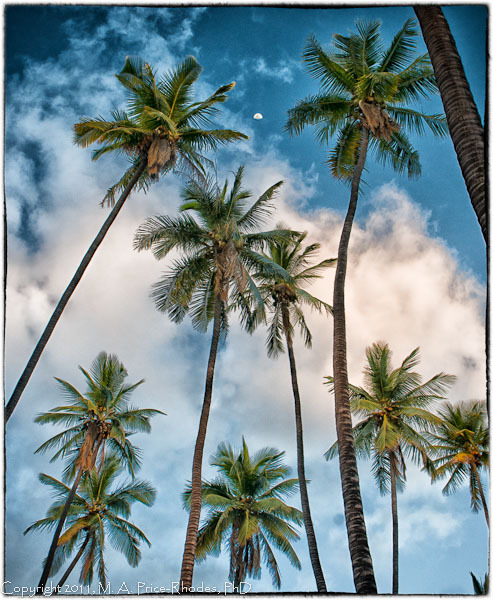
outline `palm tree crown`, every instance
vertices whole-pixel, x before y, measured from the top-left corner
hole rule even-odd
[[[243,133],[226,129],[205,129],[211,123],[211,119],[218,111],[215,105],[226,101],[228,92],[235,86],[234,82],[220,87],[207,99],[197,102],[192,101],[193,86],[203,69],[193,56],[189,56],[176,67],[157,80],[156,73],[149,64],[138,58],[127,57],[122,71],[115,76],[126,89],[128,96],[126,111],[113,111],[111,120],[86,118],[74,126],[76,143],[84,148],[96,142],[102,145],[93,154],[94,161],[107,152],[123,153],[130,158],[132,165],[117,184],[110,189],[105,199],[112,203],[117,191],[126,187],[142,160],[146,162],[146,168],[140,180],[141,187],[146,187],[150,181],[176,167],[180,170],[203,172],[201,151],[215,149],[220,145],[247,138]]]
[[[364,373],[365,388],[350,385],[350,402],[353,415],[363,418],[354,428],[355,446],[360,455],[373,458],[373,472],[382,494],[389,491],[391,455],[396,463],[396,474],[401,486],[405,479],[405,455],[418,462],[422,460],[427,464],[429,458],[430,444],[423,432],[429,430],[439,423],[439,418],[428,410],[437,401],[445,398],[444,393],[455,382],[455,376],[439,373],[426,382],[421,384],[421,375],[413,370],[419,362],[419,348],[414,349],[403,361],[399,368],[391,369],[391,351],[386,343],[378,342],[366,349],[367,364]],[[332,458],[337,451],[337,442],[325,454],[326,458]],[[328,385],[333,384],[333,377],[326,377]]]
[[[447,477],[448,480],[442,492],[447,495],[456,491],[465,480],[469,478],[469,484],[472,510],[477,511],[482,503],[488,521],[488,512],[485,499],[482,490],[480,471],[488,469],[489,461],[489,432],[485,401],[470,401],[455,405],[448,403],[439,411],[440,421],[435,432],[431,436],[434,449],[434,457],[432,473],[432,481]]]
[[[317,125],[317,140],[325,142],[338,131],[337,143],[329,155],[328,163],[335,177],[351,178],[358,157],[363,128],[370,133],[369,145],[378,159],[385,164],[388,160],[399,173],[407,169],[409,175],[420,175],[420,166],[417,152],[412,146],[404,130],[422,134],[427,126],[434,135],[445,135],[447,130],[445,118],[441,115],[427,115],[408,107],[408,104],[436,93],[437,87],[428,54],[414,57],[415,43],[414,39],[418,34],[414,21],[409,19],[395,36],[388,48],[384,48],[381,41],[379,22],[357,22],[355,31],[346,36],[335,33],[332,50],[326,52],[313,36],[307,41],[303,57],[310,73],[321,81],[321,92],[299,102],[288,113],[286,128],[291,134],[298,134],[308,125]]]
[[[258,579],[261,575],[261,559],[267,567],[276,588],[280,589],[281,581],[278,566],[271,544],[285,554],[294,567],[301,569],[299,560],[291,544],[299,535],[290,523],[301,525],[303,521],[302,512],[284,502],[285,498],[297,491],[298,479],[285,479],[291,470],[282,463],[284,453],[272,448],[263,448],[251,456],[243,438],[242,450],[237,451],[228,444],[220,444],[215,455],[211,457],[211,464],[217,467],[222,475],[211,482],[204,481],[202,485],[202,502],[209,510],[205,521],[199,530],[196,557],[198,561],[204,560],[209,554],[218,555],[224,541],[230,551],[230,565],[229,578],[237,588],[247,575]],[[184,494],[185,507],[189,506],[191,492],[188,488]]]
[[[151,432],[150,417],[163,412],[157,409],[140,409],[128,405],[132,392],[144,382],[141,380],[134,384],[126,384],[127,371],[116,355],[101,352],[93,362],[89,372],[79,366],[87,384],[87,392],[83,394],[67,381],[56,378],[68,402],[36,417],[35,422],[42,424],[50,423],[67,427],[61,433],[57,434],[41,445],[35,452],[44,452],[59,448],[50,461],[66,457],[70,459],[65,474],[70,479],[79,466],[84,471],[92,470],[98,455],[103,457],[105,446],[120,458],[132,475],[140,465],[140,452],[128,438],[129,434],[137,432]]]
[[[189,311],[194,326],[204,332],[213,316],[217,297],[224,304],[228,298],[231,283],[236,299],[247,289],[261,302],[261,296],[248,270],[261,267],[269,272],[287,273],[259,252],[269,241],[284,239],[292,235],[290,231],[280,230],[257,232],[259,225],[273,211],[272,199],[282,183],[278,182],[269,188],[248,208],[246,201],[252,194],[242,188],[243,166],[237,170],[231,190],[226,181],[222,189],[210,179],[205,184],[192,181],[185,188],[182,194],[183,202],[179,210],[184,213],[177,217],[161,216],[150,218],[138,228],[135,238],[135,247],[139,250],[151,248],[156,258],[162,259],[173,249],[179,250],[184,257],[174,261],[171,268],[160,281],[155,284],[152,293],[158,309],[167,313],[173,322],[180,322]],[[223,329],[227,324],[226,307],[223,306],[222,319]],[[191,215],[192,210],[197,218]]]
[[[305,345],[310,349],[313,338],[305,320],[302,307],[306,306],[319,312],[324,310],[328,315],[331,311],[331,306],[307,292],[304,287],[322,276],[322,270],[335,265],[336,259],[325,259],[315,265],[311,263],[320,249],[320,243],[315,243],[302,247],[308,232],[298,233],[294,231],[291,239],[274,240],[269,242],[267,252],[263,254],[266,258],[282,268],[288,277],[281,271],[259,271],[254,276],[263,300],[262,304],[257,304],[251,312],[245,311],[242,316],[248,330],[252,331],[269,312],[268,325],[267,351],[269,357],[276,357],[280,352],[284,352],[283,334],[284,328],[282,311],[286,311],[288,319],[288,330],[291,335],[297,325],[303,334]],[[283,225],[278,223],[277,228],[281,230],[288,229]]]
[[[98,581],[106,588],[106,568],[104,558],[105,539],[108,538],[113,547],[124,554],[130,566],[135,567],[141,559],[140,543],[144,542],[150,547],[150,542],[142,531],[128,520],[131,512],[131,505],[135,502],[140,502],[148,506],[153,504],[156,494],[154,488],[145,481],[135,480],[111,488],[116,478],[121,472],[121,467],[117,458],[113,456],[106,458],[100,470],[94,468],[82,483],[71,505],[66,521],[67,527],[59,540],[56,554],[51,573],[57,572],[76,547],[84,548],[77,558],[82,560],[80,582],[88,586],[93,580],[94,567],[97,563]],[[54,528],[60,517],[70,490],[66,485],[54,478],[45,474],[40,474],[40,481],[44,484],[50,486],[57,498],[56,502],[50,507],[45,518],[38,520],[25,530],[24,534],[32,530],[50,530]],[[76,565],[72,563],[70,571]]]

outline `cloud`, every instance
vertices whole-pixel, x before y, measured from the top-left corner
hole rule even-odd
[[[295,60],[288,60],[282,59],[276,64],[268,65],[263,57],[259,57],[253,66],[253,70],[257,73],[265,77],[279,80],[285,83],[292,83],[294,78],[294,71],[300,68],[299,62]]]

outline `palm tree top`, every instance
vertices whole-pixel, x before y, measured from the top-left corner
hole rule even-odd
[[[142,409],[134,407],[129,404],[131,394],[142,384],[144,379],[132,384],[124,383],[128,373],[123,364],[116,355],[100,352],[88,371],[79,366],[87,385],[87,392],[83,394],[67,381],[55,378],[68,403],[52,408],[47,412],[38,414],[34,421],[41,424],[49,423],[64,426],[64,430],[43,443],[35,452],[40,453],[59,448],[50,461],[69,456],[69,464],[66,470],[66,476],[70,477],[73,472],[74,464],[72,459],[77,456],[89,427],[93,426],[101,429],[110,450],[119,453],[131,472],[140,465],[140,450],[133,445],[127,437],[133,433],[140,432],[150,433],[151,429],[150,418],[157,414],[166,414],[160,410],[148,408]]]
[[[335,266],[336,259],[325,259],[313,265],[321,246],[318,242],[302,246],[309,232],[293,232],[290,237],[268,241],[267,252],[262,253],[264,257],[282,269],[277,271],[260,269],[254,274],[263,302],[253,307],[250,301],[239,305],[242,311],[242,321],[250,333],[262,322],[268,320],[267,352],[270,357],[275,357],[284,350],[283,335],[283,310],[287,311],[289,318],[289,330],[299,327],[304,337],[305,346],[311,347],[312,337],[305,320],[302,307],[307,306],[319,312],[324,311],[329,314],[333,311],[331,306],[307,292],[305,287],[322,277],[324,269]],[[275,228],[280,231],[289,231],[289,226],[279,222]]]
[[[470,400],[454,404],[447,402],[439,411],[440,421],[436,429],[430,436],[434,449],[434,458],[433,465],[430,469],[433,481],[449,476],[449,480],[442,491],[447,495],[453,493],[469,478],[471,497],[471,506],[475,512],[480,506],[480,497],[477,478],[480,476],[478,471],[489,466],[489,431],[486,405],[485,401]]]
[[[98,559],[100,581],[104,581],[106,576],[103,555],[106,536],[114,548],[124,554],[129,564],[135,568],[141,559],[140,543],[144,542],[150,547],[150,542],[144,533],[128,520],[131,515],[131,505],[137,501],[149,507],[153,504],[156,496],[156,491],[148,482],[139,480],[115,484],[115,480],[121,473],[121,465],[116,457],[107,457],[99,470],[94,468],[82,482],[79,491],[75,496],[67,517],[65,532],[60,537],[51,575],[57,572],[76,546],[87,536],[91,539],[82,561],[81,582],[87,584],[91,583],[93,576],[93,563]],[[41,473],[39,477],[40,481],[51,488],[56,500],[48,510],[46,517],[35,522],[25,530],[24,534],[36,530],[50,530],[55,527],[62,511],[70,488],[54,477]]]
[[[174,69],[170,70],[158,79],[156,71],[142,59],[127,56],[122,71],[115,76],[127,91],[127,106],[125,111],[113,110],[110,121],[100,117],[83,119],[74,126],[74,142],[84,148],[97,142],[101,146],[92,153],[94,161],[109,152],[123,153],[133,162],[120,181],[109,190],[105,199],[112,203],[118,190],[122,190],[131,178],[141,160],[146,159],[147,168],[139,181],[141,188],[146,189],[152,180],[174,168],[203,177],[206,163],[210,163],[201,153],[208,150],[214,150],[227,143],[248,138],[244,133],[226,129],[209,128],[218,109],[215,105],[226,101],[228,92],[235,86],[235,82],[220,87],[205,100],[193,102],[193,86],[203,69],[193,56],[188,56]]]
[[[339,132],[335,147],[330,153],[328,162],[334,175],[341,178],[350,178],[357,158],[362,127],[370,132],[370,147],[375,152],[376,158],[384,164],[388,161],[399,172],[406,170],[411,177],[420,174],[419,157],[407,138],[405,131],[421,134],[428,128],[434,135],[443,136],[447,133],[446,118],[439,114],[428,115],[407,106],[422,99],[427,99],[438,91],[431,63],[427,54],[416,55],[416,38],[418,34],[415,21],[409,18],[386,49],[382,43],[380,35],[380,23],[376,21],[356,22],[356,31],[346,35],[334,34],[331,49],[325,50],[313,35],[308,39],[302,56],[309,73],[320,81],[321,93],[305,98],[289,110],[285,129],[292,135],[297,135],[308,125],[316,125],[316,136],[319,142],[326,144],[333,135]]]
[[[225,303],[231,290],[235,298],[249,288],[258,300],[262,300],[249,271],[258,270],[260,264],[265,269],[282,273],[289,278],[283,269],[265,257],[260,251],[272,240],[282,239],[293,235],[290,231],[278,230],[258,232],[260,225],[274,210],[273,200],[281,185],[280,181],[271,186],[255,201],[246,203],[252,196],[242,185],[244,167],[240,166],[234,174],[234,180],[231,188],[227,180],[222,187],[210,176],[205,182],[191,181],[183,188],[180,213],[177,217],[157,216],[148,219],[137,229],[133,246],[138,250],[151,249],[156,259],[163,259],[174,249],[180,251],[182,258],[174,260],[170,269],[159,282],[153,286],[152,296],[158,309],[168,313],[173,321],[180,322],[190,310],[193,326],[204,332],[213,315],[216,295]],[[223,324],[226,328],[226,311],[223,311]]]
[[[402,362],[400,366],[393,369],[391,363],[392,354],[387,343],[379,341],[366,348],[367,363],[364,370],[364,388],[349,384],[351,412],[362,419],[354,428],[355,448],[363,456],[374,456],[374,473],[379,482],[382,493],[387,491],[388,465],[384,454],[391,452],[405,453],[418,462],[423,461],[425,466],[429,466],[429,454],[432,448],[425,432],[432,430],[439,425],[440,418],[429,410],[437,401],[444,400],[446,392],[454,383],[457,377],[440,372],[422,384],[422,376],[414,370],[420,360],[419,347],[414,349]],[[324,454],[327,459],[334,457],[337,452],[337,442]],[[402,483],[405,479],[403,455],[401,457],[402,470],[400,474]],[[334,378],[330,376],[325,378],[332,389]]]
[[[287,505],[284,500],[298,491],[298,479],[287,478],[292,470],[283,463],[284,452],[267,446],[251,455],[243,437],[241,449],[235,449],[228,443],[222,442],[209,462],[218,468],[220,476],[214,480],[202,482],[202,504],[208,508],[208,513],[198,534],[196,560],[202,561],[210,554],[216,555],[220,554],[222,542],[226,539],[230,553],[230,580],[243,581],[246,574],[258,579],[261,574],[261,556],[271,575],[274,585],[279,589],[281,582],[278,567],[271,544],[283,552],[294,567],[300,569],[301,565],[291,543],[299,539],[299,535],[293,525],[301,525],[303,521],[302,513],[297,508]],[[183,494],[184,506],[189,509],[191,497],[190,484]]]

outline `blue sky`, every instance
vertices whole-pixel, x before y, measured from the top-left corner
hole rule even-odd
[[[292,140],[283,130],[287,111],[299,99],[317,91],[317,84],[304,70],[300,53],[312,32],[322,44],[329,44],[333,33],[346,33],[358,19],[379,19],[386,43],[414,11],[404,6],[297,8],[218,6],[197,7],[27,6],[6,8],[6,140],[5,171],[8,241],[5,371],[6,397],[10,394],[53,307],[107,213],[98,203],[125,168],[124,158],[105,157],[92,164],[89,151],[72,145],[72,125],[84,116],[106,115],[125,101],[115,77],[127,55],[140,55],[162,73],[190,53],[205,67],[196,87],[198,99],[231,80],[238,82],[217,118],[217,125],[245,131],[251,138],[215,154],[220,179],[245,163],[245,185],[257,195],[283,178],[275,219],[308,231],[310,240],[321,242],[323,257],[335,257],[349,189],[331,178],[324,163],[328,148],[317,146],[310,129]],[[156,418],[152,434],[138,439],[146,457],[141,475],[156,486],[159,496],[153,509],[137,508],[132,515],[153,543],[137,569],[130,569],[119,555],[108,549],[109,579],[117,589],[124,580],[135,592],[138,580],[164,587],[178,578],[187,517],[179,501],[185,481],[189,478],[210,336],[194,332],[187,321],[178,328],[155,310],[147,292],[164,267],[149,254],[132,251],[134,229],[150,214],[174,214],[179,203],[180,178],[170,175],[144,193],[132,195],[69,304],[7,429],[7,484],[6,578],[14,585],[36,585],[49,537],[40,533],[22,536],[23,529],[42,516],[52,500],[35,477],[42,471],[58,477],[62,466],[32,453],[54,430],[33,424],[34,414],[61,403],[53,376],[82,385],[76,365],[88,366],[101,349],[118,354],[127,367],[130,381],[147,380],[135,395],[136,404],[164,409],[168,416]],[[351,382],[360,383],[365,347],[380,339],[388,340],[397,364],[416,346],[421,346],[423,378],[444,370],[459,377],[449,399],[485,398],[484,316],[486,272],[485,246],[462,179],[450,139],[412,138],[421,155],[422,175],[417,181],[401,177],[369,160],[351,243],[347,287],[349,373]],[[483,516],[470,512],[467,488],[447,499],[415,468],[410,465],[407,489],[399,497],[401,532],[401,593],[471,593],[470,570],[482,577],[487,567],[487,534]],[[219,356],[205,462],[223,439],[239,445],[243,434],[252,449],[272,444],[286,451],[286,462],[295,467],[294,422],[286,356],[270,362],[265,355],[263,331],[249,338],[234,322],[229,339]],[[322,456],[335,437],[333,403],[321,381],[331,372],[331,322],[309,314],[309,324],[315,334],[313,350],[304,350],[298,338],[296,350],[304,412],[310,500],[329,591],[353,592],[337,465]],[[444,7],[481,115],[485,106],[486,7],[469,5]],[[359,466],[367,526],[379,592],[389,592],[391,567],[390,497],[380,497],[366,463]],[[295,545],[304,569],[297,573],[281,558],[282,591],[315,590],[304,537]],[[196,566],[195,581],[222,587],[227,575],[227,558],[223,555]],[[331,302],[333,274],[313,286],[313,293]],[[268,572],[252,584],[254,591],[272,591]],[[420,106],[428,114],[442,111],[439,97]],[[422,39],[417,39],[419,53],[426,51]],[[215,473],[206,465],[205,477]]]

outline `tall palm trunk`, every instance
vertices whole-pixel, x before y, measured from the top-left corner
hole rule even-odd
[[[57,585],[55,589],[52,593],[52,595],[57,595],[59,591],[61,591],[62,587],[76,565],[80,559],[89,541],[90,537],[90,532],[88,532],[85,538],[83,543],[79,549],[77,553]]]
[[[135,173],[111,211],[83,258],[72,279],[63,293],[28,362],[13,392],[5,409],[5,422],[7,422],[12,414],[36,366],[47,343],[71,296],[75,290],[85,271],[98,248],[102,242],[107,232],[119,213],[129,195],[145,169],[147,161],[144,158],[140,163]]]
[[[243,557],[244,547],[237,541],[238,545],[235,551],[237,556],[236,557],[236,562],[234,578],[233,585],[233,593],[239,593],[241,584],[244,580],[245,574],[245,565]]]
[[[377,590],[367,536],[360,490],[353,435],[349,402],[344,294],[348,247],[353,220],[356,209],[359,190],[359,184],[366,157],[369,137],[368,130],[363,128],[359,155],[352,179],[350,201],[339,244],[333,294],[333,320],[334,324],[333,347],[333,363],[336,427],[339,450],[339,460],[347,533],[356,592],[362,594],[376,594]]]
[[[201,475],[204,446],[211,403],[214,373],[221,325],[221,316],[223,304],[220,293],[216,293],[214,312],[213,331],[208,364],[204,397],[200,418],[193,459],[190,509],[180,579],[180,592],[189,592],[192,583],[197,541],[197,537],[200,518],[202,499],[202,479]]]
[[[471,466],[477,482],[480,495],[482,502],[485,518],[489,529],[489,513],[483,489],[478,470],[476,464],[472,461]]]
[[[484,132],[476,105],[474,101],[454,39],[440,6],[416,5],[414,9],[419,21],[423,35],[433,67],[444,108],[450,133],[472,205],[476,213],[485,241],[488,242],[488,209],[486,196]]]
[[[296,433],[297,455],[297,466],[302,510],[310,558],[318,592],[326,592],[327,590],[319,556],[316,538],[312,521],[307,488],[304,463],[304,454],[303,431],[301,408],[301,403],[297,378],[297,374],[291,332],[288,310],[283,304],[282,311],[283,326],[287,344],[290,367],[295,410]]]
[[[53,563],[61,532],[67,516],[70,507],[73,501],[83,474],[88,471],[94,466],[100,446],[103,442],[103,438],[99,435],[92,437],[97,429],[96,423],[91,423],[93,429],[89,429],[80,450],[78,459],[82,459],[73,485],[67,498],[54,535],[52,541],[40,580],[36,591],[36,595],[43,594]]]
[[[390,469],[391,491],[392,530],[392,594],[394,595],[398,594],[398,520],[397,501],[396,478],[397,471],[395,461],[397,460],[392,452],[390,455]]]

